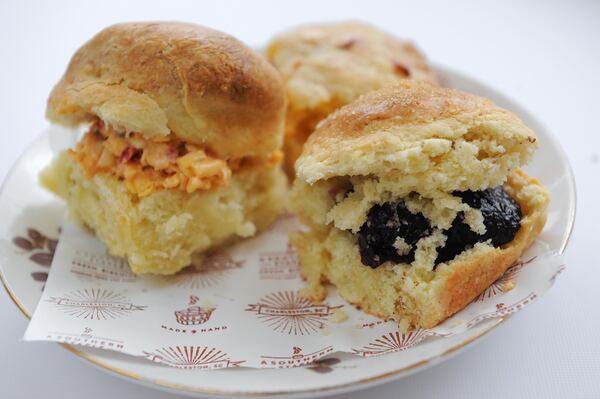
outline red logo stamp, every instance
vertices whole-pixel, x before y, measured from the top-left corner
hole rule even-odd
[[[97,279],[106,281],[127,282],[135,282],[138,278],[131,270],[126,260],[123,258],[116,257],[105,254],[100,255],[78,250],[73,258],[70,271],[75,274],[86,277],[91,277]]]
[[[186,328],[162,324],[160,327],[164,330],[175,333],[184,334],[190,334],[194,335],[197,334],[222,332],[228,329],[227,325],[205,327],[199,328]]]
[[[201,305],[196,305],[200,300],[199,296],[190,295],[190,297],[187,308],[179,310],[173,312],[177,325],[173,325],[161,324],[161,329],[171,332],[181,334],[190,334],[192,335],[205,333],[222,332],[229,328],[225,325],[211,325],[198,327],[208,322],[216,309],[215,306],[207,304]]]
[[[373,328],[377,326],[385,324],[396,325],[396,322],[393,320],[374,320],[370,322],[366,322],[361,324],[361,328]]]
[[[277,280],[292,279],[299,277],[299,260],[297,252],[289,243],[285,251],[278,251],[261,253],[259,258],[260,266],[259,272],[261,279]]]
[[[197,325],[202,324],[208,321],[212,313],[216,309],[212,308],[205,310],[198,306],[191,306],[186,309],[177,311],[174,312],[176,320],[179,324],[186,325]]]
[[[124,342],[122,341],[104,337],[97,336],[93,334],[93,329],[89,327],[86,327],[81,334],[77,334],[61,332],[54,332],[46,334],[46,339],[63,343],[81,345],[97,348],[104,349],[122,350],[124,347]]]
[[[367,357],[376,356],[399,351],[405,350],[416,345],[428,336],[437,335],[437,334],[430,331],[421,329],[405,333],[401,333],[397,331],[386,334],[381,336],[362,348],[353,348],[352,353],[360,356]]]
[[[188,308],[182,310],[178,310],[174,312],[175,318],[178,323],[184,325],[198,325],[203,324],[209,320],[211,316],[215,309],[214,307],[203,308],[194,304],[198,302],[199,298],[191,295]]]
[[[298,293],[293,291],[281,291],[266,296],[260,299],[258,303],[248,305],[247,311],[254,312],[260,320],[272,327],[275,331],[292,335],[309,335],[324,327],[329,317],[334,309],[341,308],[343,305],[332,307],[326,304],[313,304],[309,300],[298,295]]]
[[[478,315],[467,323],[467,327],[469,328],[486,319],[498,317],[502,317],[515,312],[521,309],[525,306],[532,302],[537,298],[537,293],[531,292],[525,297],[515,303],[507,306],[503,303],[496,303],[496,310],[486,313]]]
[[[145,310],[146,306],[135,305],[122,295],[105,289],[98,289],[90,288],[71,292],[61,297],[49,297],[48,302],[54,303],[56,307],[60,309],[69,315],[79,318],[95,320],[100,320],[113,319],[130,314],[135,311],[140,311]]]
[[[318,350],[307,353],[303,353],[302,348],[294,346],[292,349],[291,354],[287,356],[261,356],[261,361],[260,363],[261,367],[267,367],[288,368],[311,364],[326,355],[333,352],[333,346],[328,346]]]
[[[169,366],[182,369],[214,369],[236,367],[245,361],[232,361],[226,353],[216,349],[212,348],[197,346],[176,346],[174,347],[165,347],[149,352],[144,351],[143,356],[152,361],[168,365]]]
[[[245,261],[236,261],[230,257],[225,255],[216,254],[206,258],[200,266],[189,266],[181,272],[173,276],[172,278],[177,286],[193,290],[211,287],[216,285],[222,281],[231,271],[242,267]]]

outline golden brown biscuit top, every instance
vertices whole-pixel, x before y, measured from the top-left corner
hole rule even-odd
[[[285,107],[285,99],[281,80],[276,70],[266,61],[235,38],[220,32],[193,24],[170,22],[116,24],[106,28],[81,47],[72,58],[65,74],[53,90],[48,100],[47,117],[54,122],[67,125],[76,125],[93,120],[96,116],[120,131],[138,132],[150,138],[166,136],[172,133],[182,139],[202,146],[222,158],[249,156],[267,156],[280,146]]]
[[[400,191],[426,192],[430,190],[452,191],[457,190],[476,190],[502,184],[511,170],[527,162],[537,146],[536,135],[512,113],[496,106],[491,102],[481,97],[412,80],[405,80],[397,85],[366,94],[354,102],[339,109],[321,122],[305,144],[304,152],[296,164],[298,178],[310,184],[316,181],[338,176],[374,176],[381,179],[391,179]]]
[[[393,126],[426,124],[436,121],[455,117],[466,113],[479,115],[492,111],[496,113],[508,115],[508,111],[495,107],[493,103],[485,98],[451,89],[437,87],[430,84],[415,82],[403,82],[395,86],[392,86],[366,94],[350,105],[342,108],[318,125],[318,131],[309,140],[309,147],[316,148],[324,142],[339,136],[349,138],[366,135],[378,129],[380,125],[387,125],[391,123]],[[411,135],[403,134],[402,138],[406,141],[424,138],[428,138],[429,134],[420,134],[416,133]]]
[[[321,104],[332,102],[346,104],[366,92],[394,84],[406,78],[436,82],[436,78],[423,56],[415,46],[366,24],[354,22],[302,26],[288,31],[275,38],[268,46],[267,53],[269,59],[281,73],[285,81],[291,108],[308,109],[317,108]]]

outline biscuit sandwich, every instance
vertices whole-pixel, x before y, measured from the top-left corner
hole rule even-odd
[[[229,35],[198,25],[168,22],[164,23],[125,23],[107,27],[81,47],[72,58],[64,75],[51,92],[47,106],[47,117],[52,122],[70,127],[85,126],[86,130],[75,147],[61,154],[41,176],[42,184],[65,199],[71,214],[94,231],[99,239],[107,244],[110,254],[127,257],[133,273],[172,274],[190,264],[192,257],[241,237],[249,237],[270,224],[280,212],[284,202],[287,180],[279,168],[285,109],[285,95],[280,75],[266,60]]]
[[[284,146],[285,157],[284,164],[288,176],[293,177],[294,171],[294,163],[302,151],[302,146],[319,121],[338,108],[353,101],[361,95],[371,91],[395,84],[404,79],[424,80],[434,83],[438,80],[422,54],[412,43],[400,39],[367,24],[355,22],[341,22],[297,27],[281,34],[273,39],[267,47],[267,57],[283,76],[288,100]]]
[[[371,314],[396,321],[405,329],[433,327],[467,305],[510,267],[533,242],[545,224],[549,196],[540,182],[519,168],[530,160],[538,144],[535,134],[514,115],[481,97],[420,82],[407,80],[397,85],[367,94],[338,110],[322,121],[308,140],[296,164],[297,177],[292,190],[291,205],[310,230],[293,234],[291,241],[300,253],[301,272],[308,284],[305,294],[317,302],[326,296],[328,283],[334,285],[341,296]]]

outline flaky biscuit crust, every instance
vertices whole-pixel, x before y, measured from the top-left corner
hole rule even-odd
[[[533,243],[544,227],[547,217],[547,209],[549,202],[549,196],[539,180],[528,176],[520,169],[513,172],[504,186],[508,193],[519,202],[523,216],[520,229],[513,241],[501,248],[495,249],[491,254],[485,253],[476,253],[468,259],[448,265],[441,272],[443,276],[443,283],[436,291],[436,302],[440,304],[439,308],[434,312],[430,312],[428,317],[423,324],[424,328],[432,327],[462,309],[467,305],[496,280],[511,266],[518,261],[525,250]]]
[[[528,162],[537,146],[537,137],[519,118],[482,97],[421,82],[406,80],[396,85],[363,95],[357,100],[339,109],[322,121],[306,143],[302,155],[296,163],[297,178],[310,184],[336,176],[388,176],[405,179],[408,190],[424,193],[430,190],[452,191],[457,190],[477,190],[502,184],[510,170]]]
[[[149,137],[160,137],[172,132],[183,140],[202,145],[220,158],[231,158],[249,156],[266,156],[281,145],[285,108],[285,98],[279,74],[268,62],[231,36],[214,30],[193,24],[169,22],[129,23],[113,25],[100,32],[78,50],[71,60],[65,74],[54,88],[48,100],[47,117],[54,122],[66,125],[77,125],[99,117],[119,129],[139,132]]]

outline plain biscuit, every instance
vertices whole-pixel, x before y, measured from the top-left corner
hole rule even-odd
[[[342,22],[299,26],[277,36],[269,43],[266,53],[268,58],[281,74],[284,80],[288,102],[284,146],[286,171],[291,178],[294,174],[294,163],[302,151],[302,146],[319,121],[338,108],[353,101],[361,95],[370,91],[393,85],[405,79],[421,80],[436,83],[437,79],[425,58],[415,45],[367,24],[358,22]]]

